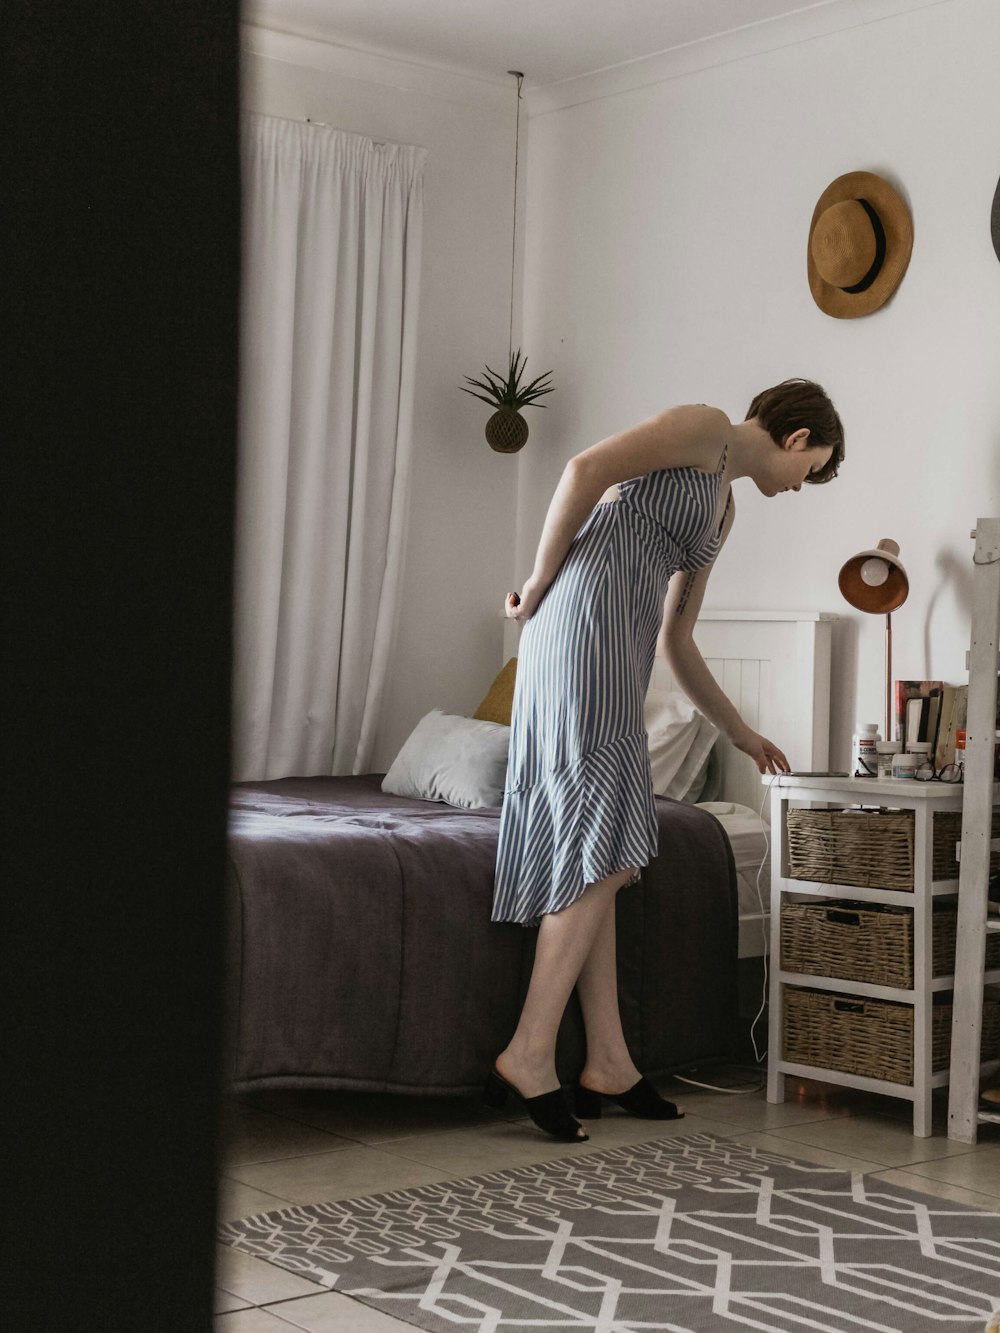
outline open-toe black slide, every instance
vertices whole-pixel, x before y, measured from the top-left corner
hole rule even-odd
[[[600,1118],[602,1109],[602,1097],[615,1102],[627,1112],[638,1118],[663,1121],[683,1118],[684,1114],[675,1104],[663,1098],[645,1078],[641,1077],[637,1083],[621,1094],[602,1094],[577,1083],[575,1091],[575,1107],[577,1114],[585,1118]]]
[[[493,1109],[503,1109],[511,1092],[519,1097],[532,1120],[538,1127],[558,1140],[570,1142],[586,1142],[588,1137],[570,1111],[564,1090],[560,1088],[534,1097],[525,1097],[515,1086],[504,1079],[494,1067],[487,1079],[482,1096],[483,1104]]]

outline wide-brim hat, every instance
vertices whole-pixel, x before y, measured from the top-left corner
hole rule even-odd
[[[836,318],[855,318],[875,311],[891,296],[905,273],[912,252],[913,232],[911,215],[899,192],[884,179],[870,172],[850,172],[835,179],[818,199],[811,221],[807,257],[808,280],[814,300],[821,310]]]

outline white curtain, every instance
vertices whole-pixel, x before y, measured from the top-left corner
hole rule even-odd
[[[310,124],[249,114],[243,125],[244,253],[234,675],[234,775],[238,781],[286,775],[367,772],[385,677],[396,604],[410,454],[425,149],[388,144]]]

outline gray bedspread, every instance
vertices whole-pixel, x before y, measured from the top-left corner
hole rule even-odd
[[[531,967],[536,931],[490,920],[499,810],[472,811],[382,794],[380,774],[360,777],[291,778],[234,787],[230,831],[229,1076],[237,1089],[291,1086],[438,1094],[468,1092],[478,1088],[515,1026]],[[734,870],[728,840],[714,816],[691,806],[659,799],[660,849],[639,884],[619,893],[617,905],[620,999],[625,1030],[635,1062],[649,1075],[731,1054],[736,1025],[737,908]],[[574,1078],[584,1063],[583,1026],[574,999],[561,1028],[558,1059],[562,1079]]]

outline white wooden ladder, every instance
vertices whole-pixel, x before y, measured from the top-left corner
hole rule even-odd
[[[991,848],[995,850],[1000,840],[990,838],[994,797],[994,736],[996,715],[1000,625],[1000,518],[980,518],[971,535],[975,540],[971,639],[968,659],[969,681],[967,734],[961,840],[948,1125],[948,1138],[975,1144],[980,1121],[1000,1121],[1000,1104],[995,1113],[978,1110],[986,931],[1000,928],[1000,920],[988,918],[988,886]]]

